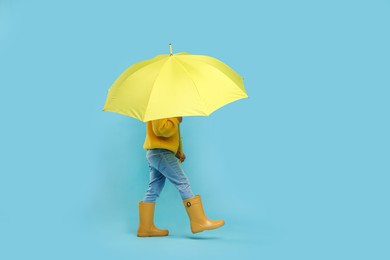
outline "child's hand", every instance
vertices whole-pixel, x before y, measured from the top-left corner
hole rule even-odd
[[[185,161],[186,157],[184,153],[182,154],[177,153],[176,156],[180,161],[181,163]]]

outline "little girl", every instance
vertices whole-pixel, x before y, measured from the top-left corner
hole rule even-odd
[[[224,223],[223,219],[214,221],[207,218],[204,212],[200,195],[194,195],[191,189],[190,183],[180,164],[186,159],[182,149],[179,124],[182,122],[182,117],[169,118],[156,120],[147,122],[146,129],[146,137],[144,147],[147,150],[146,155],[148,162],[150,173],[150,179],[149,186],[143,201],[139,201],[139,215],[140,221],[137,234],[139,237],[164,236],[168,235],[168,230],[160,230],[154,224],[154,216],[155,202],[162,190],[164,186],[166,178],[178,189],[190,220],[192,233],[196,233],[221,227]]]

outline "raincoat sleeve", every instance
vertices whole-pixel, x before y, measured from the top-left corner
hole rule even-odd
[[[179,120],[176,118],[168,118],[166,119],[153,120],[152,123],[152,128],[155,135],[161,137],[165,137],[167,138],[172,136],[178,132],[178,130]]]

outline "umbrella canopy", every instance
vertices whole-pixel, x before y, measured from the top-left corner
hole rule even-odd
[[[224,105],[240,99],[248,97],[245,90],[242,77],[224,63],[210,56],[198,55],[192,55],[188,53],[182,53],[172,54],[171,48],[171,54],[159,55],[151,59],[134,64],[124,71],[109,89],[107,99],[103,111],[115,112],[133,117],[145,122],[157,119],[182,116],[207,116]]]

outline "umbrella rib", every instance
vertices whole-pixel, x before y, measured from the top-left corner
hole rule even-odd
[[[242,80],[242,76],[235,71],[229,66],[221,61],[213,57],[201,55],[192,55],[186,58],[188,58],[194,60],[198,61],[196,62],[200,62],[205,65],[206,65],[214,70],[219,72],[219,73],[225,77],[229,78],[232,81],[238,85],[235,79],[227,75],[228,74],[216,66],[214,66],[211,64],[207,62],[203,61],[199,61],[198,56],[199,58],[204,57],[206,57],[216,61],[217,62],[221,64],[228,70],[239,76]]]
[[[131,74],[134,74],[139,71],[146,68],[147,67],[157,62],[161,61],[164,57],[162,57],[144,66],[140,66],[138,69],[134,70]],[[155,58],[153,58],[151,59],[143,61],[146,62],[151,60]],[[138,63],[134,64],[137,65],[137,64]]]
[[[247,94],[244,86],[242,84],[242,88],[239,83],[239,82],[235,81],[237,80],[233,78],[228,75],[223,71],[217,67],[212,65],[213,64],[206,63],[202,63],[202,64],[207,66],[212,70],[216,72],[222,76],[222,77],[226,78],[235,83],[236,86],[241,90],[245,97],[246,96],[247,98]],[[225,64],[228,68],[229,69],[233,72],[238,76],[240,80],[242,80],[242,76],[237,73],[228,66]],[[217,60],[217,61],[221,62],[218,60]],[[198,59],[197,61],[199,62]],[[193,58],[192,56],[191,58]],[[195,58],[194,60],[196,60]]]
[[[195,82],[192,78],[188,72],[185,67],[179,60],[175,59],[175,60],[181,67],[188,76],[192,82],[198,94],[200,100],[202,100],[202,103],[204,107],[202,108],[205,110],[204,102],[205,102],[202,98],[197,87]],[[206,113],[203,115],[207,115],[207,111]]]
[[[149,103],[151,99],[152,94],[154,89],[154,85],[160,75],[163,70],[163,69],[166,65],[169,59],[167,59],[162,66],[155,79],[154,78],[153,86],[150,93],[149,97],[150,97],[146,106],[146,110],[144,114],[144,118],[145,118],[148,112],[149,108]]]

